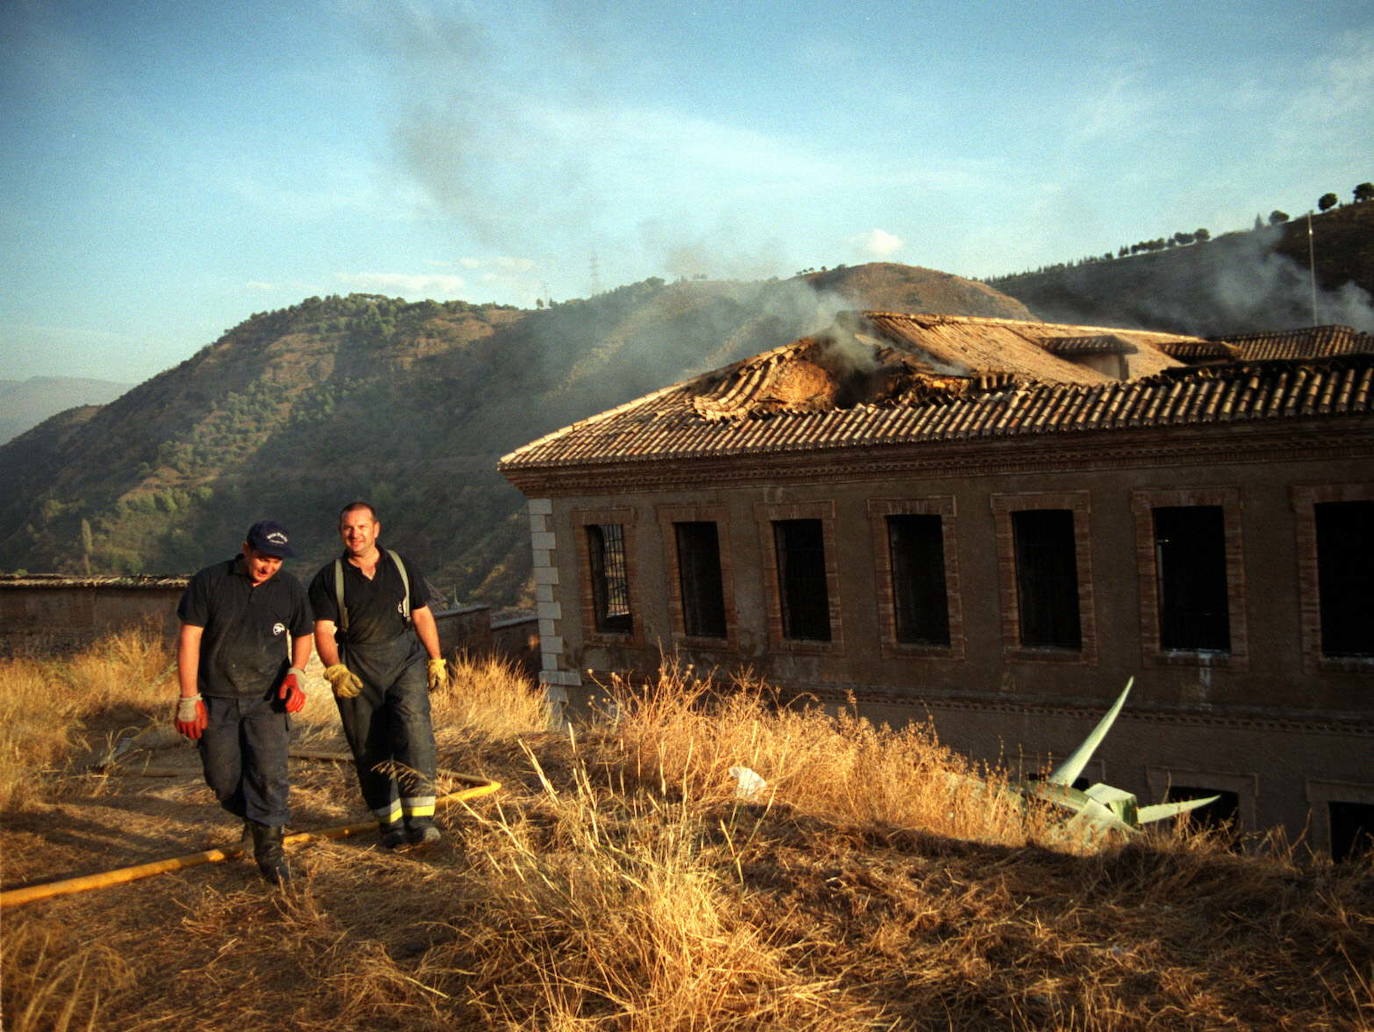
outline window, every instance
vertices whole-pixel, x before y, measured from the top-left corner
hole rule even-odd
[[[685,635],[699,637],[726,637],[727,629],[718,528],[715,521],[686,521],[673,523],[677,554],[683,628]]]
[[[1138,489],[1130,493],[1135,527],[1142,662],[1148,666],[1195,666],[1242,671],[1249,668],[1241,494],[1235,487],[1194,486],[1169,489]]]
[[[633,630],[632,616],[630,607],[624,529],[621,524],[587,524],[586,529],[594,622],[596,632],[627,634]]]
[[[1313,507],[1316,538],[1321,654],[1332,657],[1374,657],[1374,606],[1370,602],[1374,584],[1374,550],[1371,546],[1371,531],[1374,527],[1374,500],[1316,502]]]
[[[1073,511],[1069,509],[1026,509],[1011,513],[1016,573],[1016,588],[1019,618],[1019,638],[1021,646],[1078,649],[1082,643],[1078,590],[1077,565]]]
[[[1293,486],[1291,493],[1294,512],[1300,598],[1300,618],[1304,664],[1308,670],[1344,671],[1366,675],[1374,674],[1374,609],[1369,604],[1369,592],[1374,585],[1374,556],[1371,552],[1369,529],[1374,518],[1374,482]]]
[[[950,644],[950,624],[945,569],[943,529],[940,514],[888,514],[886,521],[891,569],[895,638],[898,643],[946,646]]]
[[[1091,495],[1086,491],[993,494],[989,500],[995,521],[1003,650],[1007,659],[1030,662],[1096,665],[1098,657],[1091,555]]]
[[[792,640],[830,642],[831,635],[823,526],[821,519],[786,519],[772,521],[783,637]]]
[[[1328,815],[1330,831],[1330,848],[1333,861],[1342,862],[1374,851],[1374,804],[1333,800],[1328,802]]]
[[[1214,801],[1179,816],[1186,817],[1197,827],[1220,830],[1230,830],[1236,827],[1240,818],[1240,797],[1238,792],[1221,789],[1182,785],[1171,785],[1165,793],[1165,802],[1174,802],[1218,796]]]
[[[1158,598],[1159,646],[1166,650],[1229,652],[1230,644],[1224,516],[1221,505],[1162,506],[1153,510],[1153,518]]]

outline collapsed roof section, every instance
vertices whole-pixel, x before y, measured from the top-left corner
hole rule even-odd
[[[552,433],[504,456],[498,468],[510,477],[587,465],[609,465],[1054,433],[1369,413],[1374,403],[1374,355],[1357,351],[1307,358],[1215,364],[1218,342],[1172,334],[965,317],[857,312],[840,318],[831,329],[664,389]],[[1137,373],[1125,379],[1110,375],[1097,365],[1103,357],[1133,362]],[[1328,349],[1341,335],[1321,335]]]

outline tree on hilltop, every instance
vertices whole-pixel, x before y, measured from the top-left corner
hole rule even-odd
[[[1362,182],[1355,187],[1353,191],[1353,195],[1356,202],[1365,202],[1374,199],[1374,183],[1368,182]]]
[[[1286,212],[1276,209],[1269,214],[1269,224],[1272,226],[1280,225],[1289,221],[1290,216]]]
[[[1324,212],[1337,205],[1338,201],[1338,196],[1334,193],[1329,192],[1322,195],[1317,202],[1319,210]]]

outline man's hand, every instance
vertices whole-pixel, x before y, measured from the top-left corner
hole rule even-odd
[[[200,738],[208,723],[207,713],[201,694],[179,698],[174,721],[177,732],[194,741]]]
[[[448,684],[448,676],[445,658],[435,657],[427,661],[428,691],[433,692],[440,691],[446,688]]]
[[[339,663],[326,667],[322,674],[330,684],[336,697],[346,699],[355,697],[360,693],[362,686],[361,679],[343,664]]]
[[[289,669],[278,690],[278,698],[285,700],[285,708],[287,713],[296,713],[304,707],[306,700],[306,694],[303,687],[305,672],[295,667]]]

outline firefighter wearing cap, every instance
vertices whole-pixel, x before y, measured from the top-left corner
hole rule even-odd
[[[364,801],[378,821],[381,843],[386,849],[437,842],[442,836],[434,821],[436,754],[428,693],[447,685],[447,673],[423,575],[409,560],[377,545],[381,526],[370,503],[354,501],[340,512],[339,531],[345,549],[341,557],[323,567],[310,583],[309,596],[315,619],[315,644],[336,697],[346,737],[352,751]]]
[[[282,852],[283,829],[289,818],[287,757],[290,715],[305,706],[304,670],[311,653],[313,622],[306,592],[296,577],[281,571],[283,559],[293,555],[286,529],[274,521],[261,521],[250,527],[238,556],[202,569],[192,578],[179,603],[178,664],[180,695],[175,722],[178,732],[197,742],[206,781],[224,809],[244,821],[244,837],[251,836],[255,858],[265,880],[282,885],[291,877]]]

